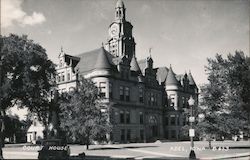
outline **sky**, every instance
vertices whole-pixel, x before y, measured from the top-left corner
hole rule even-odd
[[[153,48],[151,54],[154,60],[154,67],[165,66],[169,67],[172,63],[173,70],[178,74],[182,74],[190,69],[197,83],[198,84],[207,83],[204,67],[207,63],[207,57],[213,58],[217,52],[224,55],[229,53],[233,53],[237,50],[242,50],[244,53],[249,54],[249,26],[250,4],[250,0],[123,0],[126,8],[126,19],[131,22],[134,27],[133,32],[136,43],[136,53],[137,59],[142,59],[149,56],[149,48]],[[1,0],[1,33],[6,36],[10,33],[14,33],[19,35],[26,34],[29,38],[42,45],[47,51],[48,56],[56,63],[62,45],[65,52],[69,54],[74,55],[101,47],[102,42],[106,42],[108,35],[108,26],[114,20],[116,0]]]
[[[249,33],[250,0],[123,0],[126,10],[126,19],[132,23],[133,27],[133,34],[136,44],[136,55],[138,60],[149,56],[149,48],[152,48],[151,55],[154,61],[154,67],[167,66],[171,64],[175,73],[182,74],[191,70],[193,77],[198,85],[208,82],[204,66],[207,65],[207,58],[213,58],[217,52],[225,56],[229,53],[233,53],[238,49],[249,55],[250,41],[249,43],[250,31]],[[57,63],[61,46],[67,54],[75,55],[101,47],[102,43],[107,41],[108,35],[108,27],[114,19],[116,0],[1,0],[1,34],[6,36],[12,33],[20,35],[25,34],[31,39],[43,46],[47,51],[48,56],[53,62]]]

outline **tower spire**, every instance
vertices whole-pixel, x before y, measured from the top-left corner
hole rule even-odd
[[[115,19],[118,20],[125,20],[125,6],[122,0],[117,0],[116,6],[115,9],[116,13],[115,11]]]

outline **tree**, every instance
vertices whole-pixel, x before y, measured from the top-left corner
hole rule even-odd
[[[50,89],[54,86],[55,66],[48,58],[45,49],[41,46],[28,39],[27,36],[19,36],[11,34],[7,37],[0,37],[0,100],[0,104],[2,117],[4,117],[6,109],[15,105],[19,107],[26,107],[32,112],[36,113],[42,122],[46,123],[47,111],[49,110],[50,102],[49,96],[50,94]],[[4,125],[2,120],[1,126],[2,124],[0,135],[0,137],[4,137],[2,136]],[[3,144],[2,138],[0,139],[0,144]],[[0,153],[2,150],[0,147]]]
[[[7,125],[5,126],[4,135],[5,138],[9,138],[10,142],[18,143],[23,142],[21,143],[25,142],[26,138],[26,129],[27,123],[24,121],[19,119],[18,115],[14,114],[16,115],[6,115],[4,118],[4,123],[9,125]]]
[[[109,113],[108,108],[105,112],[103,110],[98,93],[98,89],[97,88],[92,81],[87,79],[81,78],[80,82],[76,90],[72,92],[62,94],[64,98],[62,101],[60,107],[61,112],[60,115],[60,125],[63,130],[67,132],[68,136],[69,136],[73,139],[79,140],[82,143],[86,144],[88,150],[89,149],[89,145],[92,140],[100,141],[105,139],[106,134],[110,132],[110,123],[108,120]]]
[[[228,137],[239,134],[240,131],[243,131],[249,135],[250,123],[249,119],[250,99],[250,68],[249,57],[244,56],[244,52],[236,51],[234,55],[230,54],[224,59],[222,55],[216,54],[215,59],[209,58],[207,67],[206,65],[206,69],[208,76],[209,84],[203,85],[201,88],[201,100],[199,108],[201,113],[205,114],[205,119],[197,124],[199,129],[200,134],[205,135],[209,138],[222,137]]]

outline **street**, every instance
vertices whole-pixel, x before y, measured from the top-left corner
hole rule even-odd
[[[168,142],[160,143],[162,142],[148,143],[139,143],[123,144],[101,145],[91,145],[90,150],[86,150],[86,147],[82,145],[70,145],[72,159],[80,153],[85,152],[87,159],[150,159],[187,159],[190,151],[190,142],[186,141],[187,142]],[[204,141],[194,143],[194,148],[197,158],[206,160],[207,159],[230,159],[234,158],[246,160],[250,158],[250,154],[249,149],[250,149],[250,145],[249,141],[240,141],[236,142],[232,141],[223,141],[225,142],[218,141],[212,142],[212,149],[208,149],[208,142]],[[3,154],[5,159],[36,159],[38,155],[37,149],[38,148],[34,146],[30,147],[26,146],[20,146],[12,147],[8,146],[3,149]]]

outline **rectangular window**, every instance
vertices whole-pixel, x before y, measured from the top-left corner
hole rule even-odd
[[[112,83],[109,83],[109,98],[111,98],[112,100],[113,96],[113,88]]]
[[[144,119],[143,114],[144,113],[140,112],[140,124],[143,124],[144,123]]]
[[[178,115],[176,118],[177,122],[178,127],[180,124],[180,117]]]
[[[185,97],[182,97],[182,100],[183,108],[187,108],[186,107]]]
[[[130,91],[129,87],[125,87],[125,93],[126,101],[130,101]]]
[[[61,80],[60,74],[58,74],[57,79],[59,83]]]
[[[150,107],[151,103],[151,93],[148,93],[148,104]]]
[[[126,123],[129,124],[130,122],[130,112],[126,112]]]
[[[165,117],[165,121],[166,125],[169,125],[169,118],[167,117]]]
[[[123,101],[124,99],[124,87],[122,86],[120,86],[119,92],[120,96],[120,100]]]
[[[121,141],[125,141],[125,130],[123,129],[121,129]]]
[[[120,113],[120,123],[123,124],[124,122],[124,112],[122,110]]]
[[[143,96],[143,88],[139,88],[139,102],[142,103],[143,103],[143,99],[144,101]]]
[[[157,107],[159,105],[158,100],[159,102],[159,95],[157,94],[156,93],[155,104]]]
[[[171,138],[174,138],[172,139],[176,138],[176,131],[175,130],[171,130]]]
[[[62,76],[60,77],[62,77],[61,81],[65,81],[65,77],[64,72],[62,72]]]
[[[173,95],[170,95],[170,105],[172,108],[175,104],[174,100],[175,102],[175,95],[171,94]]]
[[[154,95],[155,94],[151,93],[151,104],[154,105]]]
[[[166,129],[165,134],[165,138],[168,139],[169,139],[168,129],[167,131]]]
[[[129,128],[127,131],[127,141],[130,141],[131,137],[131,130]]]
[[[175,125],[175,119],[176,119],[175,115],[171,115],[170,118],[170,123],[171,125]]]
[[[100,97],[106,97],[106,82],[100,82],[99,85],[99,93]]]
[[[68,73],[67,76],[68,79],[66,80],[70,81],[71,77],[70,78],[70,73]]]
[[[142,128],[140,131],[140,138],[143,142],[144,138],[144,130]]]

